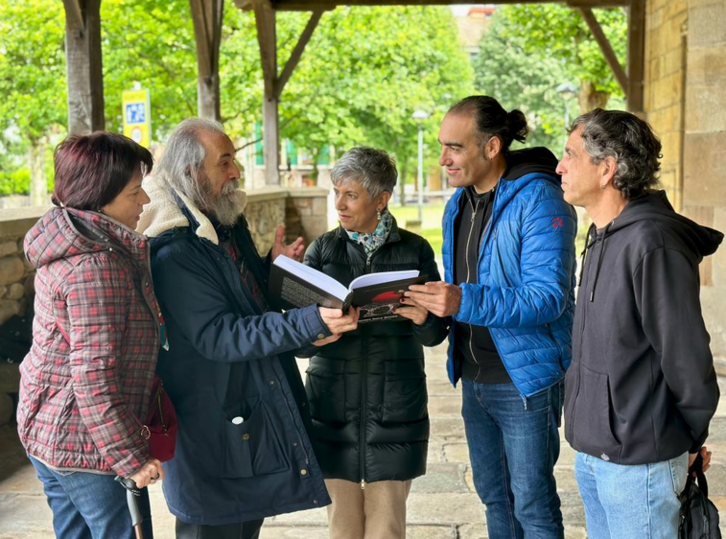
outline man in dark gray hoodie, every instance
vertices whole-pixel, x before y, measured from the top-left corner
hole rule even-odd
[[[663,191],[655,191],[661,145],[648,124],[630,113],[597,109],[574,121],[564,155],[558,166],[566,202],[585,208],[592,219],[583,255],[573,332],[573,359],[565,380],[565,437],[577,452],[575,472],[585,509],[589,538],[593,539],[672,539],[677,536],[679,506],[678,495],[685,485],[689,465],[700,451],[707,467],[710,454],[702,447],[718,403],[719,391],[699,300],[699,264],[703,257],[715,252],[724,235],[676,214]]]

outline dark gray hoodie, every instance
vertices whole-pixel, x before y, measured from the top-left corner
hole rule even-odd
[[[565,436],[574,449],[618,464],[639,464],[660,462],[700,448],[707,436],[709,423],[717,407],[719,392],[709,344],[710,340],[702,317],[699,296],[699,264],[703,257],[714,253],[724,237],[720,232],[704,227],[676,213],[661,190],[631,200],[620,215],[601,231],[591,227],[582,267],[573,330],[573,361],[566,375]]]

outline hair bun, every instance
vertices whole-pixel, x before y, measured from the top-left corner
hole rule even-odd
[[[526,118],[523,112],[517,109],[515,109],[507,113],[505,124],[506,124],[506,129],[511,139],[516,140],[521,143],[525,142],[527,136],[529,131]]]

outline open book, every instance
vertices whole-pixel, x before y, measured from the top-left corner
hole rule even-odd
[[[308,267],[281,254],[275,260],[272,266],[269,286],[271,295],[278,300],[280,308],[287,309],[315,304],[325,307],[347,310],[351,305],[361,308],[359,323],[386,320],[406,320],[402,317],[392,313],[400,304],[400,300],[410,285],[424,283],[427,276],[420,276],[418,270],[373,273],[363,275],[353,280],[347,288],[335,279],[313,268]]]

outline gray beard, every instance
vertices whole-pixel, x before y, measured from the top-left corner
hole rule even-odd
[[[222,189],[220,193],[214,198],[211,192],[211,185],[208,178],[204,172],[200,171],[199,179],[204,197],[204,200],[202,205],[204,213],[215,218],[222,226],[233,226],[237,221],[242,212],[238,205],[238,200],[234,195],[239,188],[239,181],[235,180],[227,183]]]

